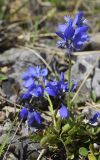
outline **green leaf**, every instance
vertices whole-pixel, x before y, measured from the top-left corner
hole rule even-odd
[[[40,142],[40,145],[43,147],[49,144],[56,144],[58,140],[57,141],[57,136],[55,135],[47,135],[43,137]]]
[[[68,131],[68,135],[73,135],[78,131],[78,127],[76,126],[75,126],[70,130]]]
[[[66,138],[65,144],[67,145],[72,143],[72,138],[70,136]]]
[[[42,140],[43,135],[37,134],[35,134],[30,137],[33,142],[40,142],[41,138]]]
[[[6,76],[2,74],[0,74],[0,81],[7,80],[7,76]]]
[[[71,160],[75,158],[73,153],[71,153],[68,155],[68,159]]]
[[[59,132],[61,129],[61,127],[62,119],[60,118],[59,117],[56,123],[56,127]]]
[[[88,150],[86,148],[82,147],[80,148],[79,149],[79,154],[86,157],[88,154]]]
[[[88,153],[88,159],[91,160],[96,160],[96,157],[92,154],[94,153],[90,153],[89,155]]]
[[[0,147],[0,156],[3,154],[4,150],[5,147],[9,140],[10,134],[10,132],[8,132],[2,143]]]
[[[65,124],[62,128],[62,133],[67,132],[71,127],[71,125],[69,124]]]

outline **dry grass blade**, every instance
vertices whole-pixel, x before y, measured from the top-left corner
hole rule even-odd
[[[0,99],[5,101],[13,105],[14,107],[15,105],[19,108],[23,107],[22,106],[11,101],[6,98],[4,98],[4,97],[0,95]]]

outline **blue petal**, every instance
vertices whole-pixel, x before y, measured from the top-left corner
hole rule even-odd
[[[56,32],[56,33],[60,38],[64,39],[64,35],[60,32]]]
[[[57,87],[58,83],[55,79],[53,81],[49,81],[49,84],[48,82],[47,86],[52,87]]]
[[[33,83],[28,89],[29,94],[35,87],[36,89],[36,84]]]
[[[74,46],[76,50],[80,50],[83,46],[85,42],[89,40],[89,36],[83,33],[79,33],[76,35],[75,36],[73,40],[73,46]]]
[[[23,94],[22,99],[29,99],[30,97],[30,93],[26,92],[28,93]]]
[[[68,83],[61,83],[60,89],[61,88],[63,92],[68,92]]]
[[[63,105],[62,105],[60,109],[59,108],[59,113],[62,118],[68,118],[69,117],[69,113],[67,107]]]
[[[82,42],[89,41],[90,39],[89,35],[86,34],[82,34],[81,39]]]
[[[48,71],[45,67],[44,69],[41,69],[41,76],[46,77],[48,73]]]
[[[52,87],[46,87],[45,91],[51,96],[56,96],[57,95],[57,91]]]
[[[28,80],[26,79],[30,78],[30,76],[28,72],[23,72],[22,75],[22,79],[24,80]]]
[[[75,35],[83,32],[87,32],[89,28],[88,26],[84,26],[76,28],[75,33]]]
[[[35,70],[36,68],[36,72],[38,78],[40,76],[41,68],[40,66],[36,66]]]
[[[25,107],[23,108],[22,108],[20,112],[20,116],[22,119],[26,119],[28,115],[28,111]]]
[[[23,86],[27,88],[31,86],[34,82],[32,78],[30,78],[28,79],[23,81]]]
[[[34,67],[30,66],[28,69],[28,73],[33,77],[36,77],[37,76],[36,69]]]
[[[42,122],[42,119],[39,113],[35,111],[34,110],[34,115],[35,121],[39,124],[43,123]]]
[[[98,112],[93,115],[93,116],[90,120],[90,121],[92,124],[97,122],[97,118],[98,120],[100,117],[100,113]]]
[[[28,125],[31,126],[33,125],[35,121],[34,112],[28,112]]]
[[[71,39],[73,36],[75,31],[73,27],[70,25],[66,28],[66,29],[64,33],[64,37],[66,40],[66,41]]]
[[[42,86],[37,86],[29,93],[32,95],[36,97],[40,97],[43,96],[44,91]]]
[[[73,27],[76,25],[82,25],[82,18],[84,14],[82,13],[84,12],[78,12],[75,16],[74,20],[73,21]]]
[[[65,32],[67,25],[65,24],[62,24],[58,25],[58,29],[57,27],[58,32],[63,32],[61,33]]]

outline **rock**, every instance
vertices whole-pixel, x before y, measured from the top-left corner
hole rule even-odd
[[[39,143],[35,143],[26,138],[22,138],[21,140],[20,138],[13,143],[12,144],[9,151],[10,152],[12,153],[13,150],[13,154],[16,155],[17,158],[19,159],[32,160],[36,160],[38,158],[39,154],[38,150],[40,150],[40,146]]]
[[[97,99],[98,98],[100,97],[100,63],[99,65],[100,61],[99,62],[100,58],[100,54],[95,54],[95,52],[94,50],[94,54],[84,55],[82,55],[78,56],[78,57],[75,63],[72,67],[71,73],[72,75],[72,79],[79,84],[81,83],[86,76],[86,75],[89,71],[90,73],[87,79],[86,80],[84,85],[81,90],[81,93],[85,94],[90,95],[90,93],[93,89],[95,91]],[[94,65],[96,66],[94,71],[94,69],[93,69]]]
[[[100,32],[98,33],[96,33],[91,36],[91,38],[90,45],[88,47],[92,49],[90,50],[100,50]]]
[[[4,111],[0,111],[0,122],[3,122],[6,118],[6,113]]]
[[[3,127],[3,132],[6,132],[10,130],[11,126],[12,126],[10,121],[7,121]]]
[[[18,160],[14,155],[13,153],[9,153],[7,156],[7,160]]]
[[[1,55],[0,56],[0,65],[4,66],[2,65],[8,65],[6,64],[11,65],[15,65],[15,63],[17,68],[18,66],[18,68],[22,66],[23,67],[25,66],[23,65],[30,64],[36,64],[40,63],[40,61],[37,57],[37,56],[32,53],[34,52],[28,51],[30,50],[15,48],[13,48],[5,52]],[[23,62],[25,63],[22,63]]]
[[[100,69],[97,68],[96,67],[95,72],[92,83],[92,87],[96,94],[97,98],[100,97]]]

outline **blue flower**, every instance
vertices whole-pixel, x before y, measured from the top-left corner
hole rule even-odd
[[[56,96],[58,94],[59,90],[58,86],[58,82],[54,81],[50,81],[47,85],[47,88],[46,86],[45,91],[51,96]]]
[[[34,82],[34,81],[31,75],[28,71],[22,73],[23,86],[27,88],[31,86]]]
[[[43,123],[42,122],[42,118],[38,112],[34,111],[34,113],[35,121],[39,124]]]
[[[89,39],[89,35],[88,37],[87,32],[89,28],[86,23],[86,20],[83,20],[83,13],[81,12],[79,12],[75,17],[73,21],[70,17],[65,17],[65,19],[66,23],[64,24],[59,25],[58,27],[58,31],[55,33],[63,40],[58,41],[58,47],[66,47],[69,51],[70,52],[74,51],[72,50],[74,49],[79,50],[83,47],[84,43],[88,41]]]
[[[61,73],[60,78],[60,80],[59,81],[53,80],[55,81],[50,81],[47,85],[46,89],[44,90],[51,96],[55,96],[60,95],[64,92],[68,92],[68,84],[69,83],[65,82],[64,77],[64,73]]]
[[[61,92],[68,92],[68,84],[69,83],[65,82],[64,73],[62,71],[60,75],[60,80],[58,84],[59,84],[59,89],[63,91]]]
[[[97,122],[98,122],[98,121],[100,118],[100,112],[96,112],[90,120],[91,123],[93,124]]]
[[[35,111],[33,112],[29,112],[28,115],[28,124],[29,126],[33,126],[35,123],[40,124],[42,123],[42,119],[39,113]]]
[[[34,82],[32,78],[31,77],[29,78],[28,79],[23,81],[23,86],[27,88],[29,88]]]
[[[23,72],[22,76],[23,82],[23,86],[27,88],[29,88],[34,82],[35,84],[35,80],[37,80],[37,82],[40,78],[44,78],[42,79],[44,82],[44,79],[47,75],[48,74],[48,70],[45,68],[42,69],[40,66],[32,67],[31,65],[26,72]]]
[[[62,104],[61,107],[58,112],[59,112],[60,116],[63,118],[68,118],[69,117],[69,113],[67,107]]]
[[[25,120],[23,119],[27,119],[28,114],[28,111],[25,107],[21,109],[20,114],[21,119]]]
[[[83,19],[82,19],[84,15],[83,12],[78,12],[75,16],[75,17],[73,21],[73,26],[79,25],[77,26],[82,26],[82,25],[84,21]]]
[[[28,72],[33,78],[37,78],[41,76],[42,77],[46,77],[48,73],[48,70],[45,68],[42,69],[40,66],[32,67],[31,65],[28,69]]]
[[[34,96],[35,97],[42,97],[44,92],[44,90],[42,86],[40,85],[35,85],[34,87],[30,89],[29,87],[29,91],[30,95]]]
[[[31,126],[33,125],[35,121],[34,112],[28,112],[28,125]]]
[[[21,119],[26,120],[28,121],[28,125],[31,126],[35,125],[36,123],[40,125],[42,123],[42,120],[43,120],[39,113],[36,111],[34,111],[32,106],[28,104],[26,104],[26,107],[22,108],[20,112],[20,117],[21,117]],[[27,108],[26,107],[27,107]]]
[[[68,82],[66,82],[64,78],[64,75],[63,71],[60,75],[60,79],[61,80],[57,81],[56,80],[48,82],[46,87],[45,90],[50,96],[59,96],[63,94],[64,93],[68,93],[69,88],[68,86]],[[75,87],[76,89],[76,85],[75,82],[74,84],[72,80],[71,83],[71,89],[70,90],[71,92],[74,91]]]

